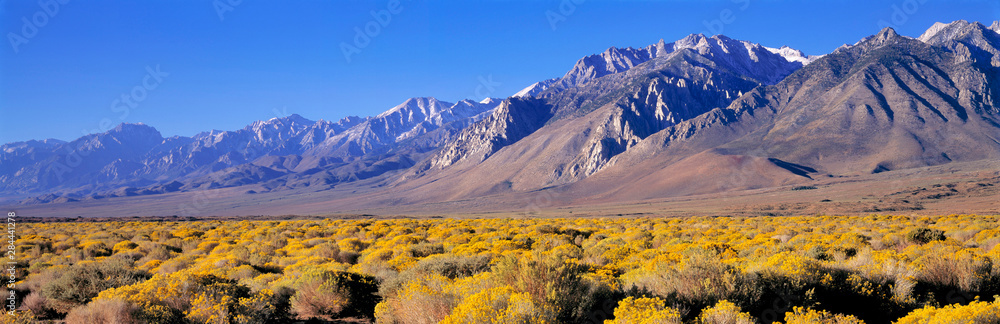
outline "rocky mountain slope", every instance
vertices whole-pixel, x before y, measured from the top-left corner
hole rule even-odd
[[[309,210],[447,203],[488,197],[494,201],[557,192],[561,203],[578,204],[625,201],[794,185],[807,185],[821,179],[843,178],[958,162],[1000,159],[1000,21],[987,26],[977,22],[937,23],[917,38],[901,36],[890,28],[825,55],[811,56],[789,47],[771,48],[722,36],[691,35],[671,43],[662,41],[642,48],[615,48],[582,58],[563,77],[536,82],[508,99],[449,103],[430,98],[413,98],[375,117],[313,122],[296,115],[259,122],[238,131],[201,133],[195,136],[163,138],[150,126],[126,124],[103,134],[89,135],[69,143],[51,140],[4,144],[0,172],[3,192],[26,198],[27,203],[60,202],[68,206],[75,201],[237,187],[245,194],[317,193]]]
[[[458,140],[449,144],[422,169],[451,169],[431,177],[445,184],[451,183],[445,178],[460,178],[467,182],[482,182],[478,186],[490,190],[508,185],[511,190],[526,190],[571,183],[585,178],[608,166],[616,155],[623,153],[650,135],[719,107],[724,107],[744,93],[760,86],[774,83],[803,66],[797,51],[786,51],[787,58],[760,45],[719,36],[690,35],[676,42],[655,44],[643,49],[614,49],[582,59],[561,79],[545,82],[550,85],[535,96],[546,104],[513,104],[495,112],[518,116],[516,109],[533,118],[537,123],[516,121],[509,117],[482,121],[463,131]],[[456,185],[446,185],[460,197],[474,197],[479,191]],[[541,85],[536,84],[521,92],[532,92]],[[518,165],[514,169],[503,165]]]
[[[938,32],[931,30],[920,40],[902,36],[889,29],[819,59],[775,85],[759,87],[741,97],[728,106],[684,122],[651,136],[618,159],[616,168],[575,185],[612,197],[652,197],[672,193],[681,182],[663,182],[669,174],[688,171],[685,163],[702,165],[725,159],[770,159],[793,174],[812,176],[847,176],[964,161],[1000,158],[1000,103],[995,100],[1000,91],[997,81],[996,50],[1000,35],[978,23],[956,22]],[[714,182],[726,182],[735,187],[763,187],[788,182],[791,178],[754,168],[713,168]],[[747,185],[762,178],[753,174],[760,173],[774,181]],[[619,184],[603,185],[611,178],[617,179]],[[652,173],[637,174],[636,170],[648,170]],[[713,177],[701,177],[703,182]]]

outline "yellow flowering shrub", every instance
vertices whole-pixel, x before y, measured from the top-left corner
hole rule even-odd
[[[236,322],[352,319],[385,323],[424,323],[476,321],[491,314],[514,321],[588,322],[609,319],[625,296],[645,295],[648,300],[628,299],[622,314],[641,306],[666,313],[671,306],[683,322],[778,321],[791,314],[787,321],[866,321],[880,324],[909,318],[942,320],[964,312],[988,314],[995,304],[975,301],[976,296],[993,296],[1000,288],[1000,216],[967,215],[927,216],[872,215],[868,216],[730,217],[641,217],[549,219],[350,219],[205,221],[22,223],[17,241],[16,294],[39,321],[73,321],[133,320],[145,322]],[[826,312],[795,307],[822,307]],[[369,306],[356,307],[361,299]]]
[[[619,303],[617,308],[614,309],[614,320],[605,320],[604,324],[681,324],[681,314],[675,309],[666,307],[663,300],[655,297],[651,298],[643,297],[639,298],[627,297]]]
[[[966,323],[979,324],[1000,323],[1000,299],[998,295],[993,302],[974,301],[966,305],[950,305],[939,308],[930,306],[916,310],[904,317],[899,319],[896,324],[951,324]]]
[[[452,309],[460,302],[456,296],[447,290],[447,286],[452,282],[449,278],[438,275],[425,275],[406,282],[399,290],[388,296],[375,307],[375,317],[379,323],[438,323],[450,314]]]
[[[274,293],[267,289],[253,294],[245,287],[228,280],[212,276],[205,276],[183,271],[168,275],[157,275],[144,282],[107,290],[100,293],[94,302],[98,303],[110,300],[119,300],[136,307],[140,317],[150,322],[161,323],[177,322],[182,318],[199,323],[228,323],[237,318],[253,318],[255,323],[263,323],[272,318],[276,310],[271,299]]]
[[[738,306],[726,300],[722,300],[712,307],[704,309],[697,318],[697,323],[702,324],[752,324],[757,323],[750,314],[742,312]]]
[[[865,322],[853,316],[849,315],[835,314],[825,311],[802,307],[795,307],[793,312],[786,313],[785,320],[785,324],[864,324]]]
[[[447,324],[472,323],[551,323],[555,321],[555,313],[536,305],[526,293],[520,293],[508,286],[483,290],[468,297],[453,309],[452,313],[441,322]]]

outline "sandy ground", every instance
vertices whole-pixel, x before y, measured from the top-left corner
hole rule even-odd
[[[631,201],[609,201],[578,199],[568,189],[558,188],[529,192],[513,192],[473,199],[430,203],[412,203],[413,193],[400,195],[391,189],[380,188],[380,183],[361,183],[356,186],[320,191],[299,190],[270,193],[246,194],[247,188],[229,188],[205,191],[34,205],[9,205],[1,207],[24,217],[81,217],[85,218],[162,216],[169,217],[250,217],[290,215],[337,217],[574,217],[729,215],[818,215],[916,214],[923,215],[962,214],[1000,214],[1000,161],[979,161],[844,177],[827,177],[803,184],[710,194]]]

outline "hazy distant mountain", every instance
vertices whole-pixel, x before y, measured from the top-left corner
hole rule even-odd
[[[139,183],[144,182],[136,176],[140,171],[145,154],[164,141],[160,133],[151,127],[141,124],[122,124],[104,133],[88,135],[67,143],[56,141],[45,141],[43,145],[32,145],[31,153],[14,159],[4,158],[0,163],[0,189],[7,193],[12,193],[28,191],[41,192],[55,188],[66,188],[82,186],[98,186],[103,183],[122,180]]]
[[[419,136],[449,123],[477,121],[499,104],[499,100],[490,98],[481,102],[476,102],[469,100],[464,100],[454,104],[437,100],[433,98],[412,98],[397,106],[372,118],[367,119],[358,125],[336,136],[332,136],[308,151],[308,154],[327,156],[359,156],[375,152],[379,149],[398,142]]]
[[[448,137],[433,131],[444,128],[454,131],[482,118],[500,103],[497,99],[487,99],[482,102],[462,101],[456,104],[445,103],[432,98],[414,98],[380,115],[368,118],[348,117],[336,122],[312,121],[295,114],[285,117],[255,122],[240,130],[203,132],[191,137],[163,137],[152,127],[140,124],[122,124],[104,133],[89,135],[68,143],[55,140],[20,142],[4,145],[0,167],[0,186],[8,195],[57,192],[64,196],[79,198],[145,194],[257,184],[310,169],[347,166],[357,171],[323,184],[357,180],[359,172],[364,177],[411,166],[414,162],[398,163],[399,157],[385,154],[405,142],[426,151],[440,146]],[[276,167],[271,157],[282,157],[282,166]],[[29,199],[33,202],[45,202],[46,199]],[[381,159],[389,159],[388,163],[376,163]]]
[[[536,82],[505,100],[445,102],[430,98],[413,98],[374,117],[313,122],[296,115],[257,122],[238,131],[210,131],[191,137],[162,138],[151,126],[126,124],[105,133],[86,136],[69,143],[51,140],[10,143],[0,153],[0,187],[10,196],[31,196],[25,203],[81,200],[241,186],[250,194],[304,187],[314,192],[345,186],[340,192],[360,195],[390,191],[392,204],[435,203],[557,188],[580,201],[654,198],[812,182],[816,177],[838,177],[1000,157],[1000,21],[988,26],[975,22],[936,23],[918,38],[904,37],[889,28],[828,54],[813,56],[788,47],[771,48],[722,36],[691,35],[671,43],[662,41],[642,48],[615,48],[580,59],[563,77]]]

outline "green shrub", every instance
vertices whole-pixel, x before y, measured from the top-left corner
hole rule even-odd
[[[99,300],[89,304],[75,308],[66,316],[66,324],[131,324],[146,323],[140,319],[142,315],[141,309],[121,300]]]
[[[560,322],[578,322],[586,319],[589,311],[593,309],[604,293],[598,287],[583,279],[582,275],[586,272],[587,267],[579,264],[567,262],[560,258],[535,252],[530,255],[519,258],[507,257],[501,259],[493,268],[493,272],[496,276],[498,284],[512,287],[515,291],[527,293],[535,305],[541,309],[555,311]]]
[[[150,275],[144,271],[134,270],[132,264],[126,260],[117,258],[110,258],[103,261],[91,263],[86,263],[72,266],[53,281],[43,284],[42,291],[45,298],[76,304],[85,304],[104,290],[133,284],[149,279]]]
[[[377,293],[378,287],[376,280],[372,277],[349,272],[331,271],[309,271],[297,281],[296,293],[291,299],[291,308],[299,319],[319,319],[328,321],[338,317],[355,316],[368,316],[374,313],[374,309],[379,300]]]
[[[729,300],[740,306],[746,307],[761,300],[765,292],[762,286],[765,282],[761,276],[745,272],[727,265],[713,252],[701,250],[692,250],[678,267],[668,264],[657,264],[654,271],[646,272],[632,276],[627,283],[641,289],[663,297],[668,301],[684,305],[688,308],[697,310],[714,305],[721,300]],[[768,276],[775,282],[774,287],[784,287],[776,276]]]
[[[430,256],[417,262],[416,265],[402,272],[395,276],[389,277],[380,284],[379,294],[384,297],[392,295],[407,282],[423,276],[427,274],[437,274],[452,279],[471,276],[490,270],[491,257],[485,255],[473,256],[462,256],[450,254],[439,254]]]
[[[946,239],[944,232],[945,231],[923,227],[913,229],[906,233],[906,237],[909,241],[920,244],[925,244],[934,241],[942,241]]]

